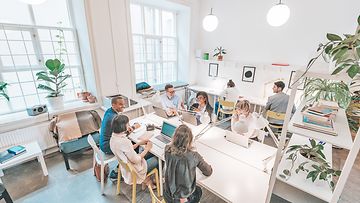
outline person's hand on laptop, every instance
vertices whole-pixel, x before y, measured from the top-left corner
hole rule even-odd
[[[145,149],[149,151],[152,147],[153,145],[151,141],[147,141],[145,148]]]

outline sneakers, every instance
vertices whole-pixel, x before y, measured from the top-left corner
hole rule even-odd
[[[113,182],[117,181],[118,173],[117,169],[113,170],[112,170],[109,177],[112,182]],[[122,180],[122,177],[121,178]]]

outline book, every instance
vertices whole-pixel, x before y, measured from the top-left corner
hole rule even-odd
[[[7,151],[12,154],[16,155],[26,151],[25,147],[20,145],[16,146],[14,146],[8,149]]]
[[[306,125],[303,124],[293,123],[293,126],[296,127],[297,127],[313,131],[326,134],[334,136],[337,136],[337,133],[336,132],[332,130],[328,130],[317,127],[310,124]]]
[[[2,164],[10,160],[14,157],[17,155],[15,155],[11,153],[10,153],[6,150],[7,151],[0,152],[0,163]]]

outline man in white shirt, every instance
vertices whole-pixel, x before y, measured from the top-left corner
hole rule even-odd
[[[181,97],[175,94],[175,90],[173,86],[174,85],[168,84],[165,87],[165,95],[164,93],[161,97],[161,102],[162,106],[166,111],[166,113],[170,116],[176,115],[177,113],[177,109],[185,109],[184,106],[183,101],[182,103]]]

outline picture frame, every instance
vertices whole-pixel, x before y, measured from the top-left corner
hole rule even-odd
[[[295,73],[297,71],[291,71],[289,79],[288,88],[289,89],[293,89],[290,87],[293,82],[296,82],[294,81]],[[297,89],[298,90],[304,90],[307,78],[305,77],[304,77],[300,80],[302,80],[300,84]]]
[[[243,69],[242,77],[242,81],[246,82],[250,82],[252,83],[254,82],[256,67],[250,66],[244,66]]]
[[[211,77],[218,77],[218,68],[219,64],[217,63],[209,63],[209,67],[208,76]]]

